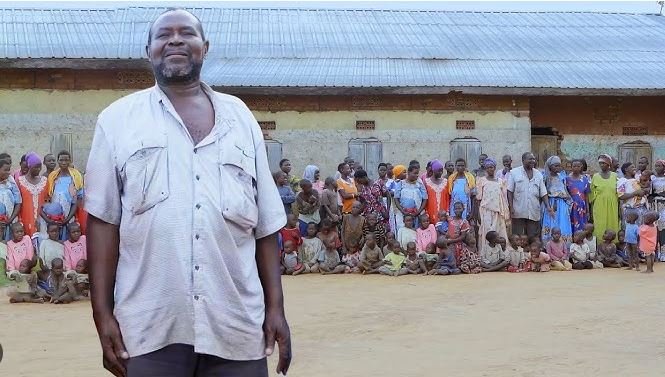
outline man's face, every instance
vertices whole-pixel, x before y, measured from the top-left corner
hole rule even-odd
[[[510,156],[504,156],[502,160],[502,163],[505,168],[511,168],[512,162],[512,160]]]
[[[638,160],[638,168],[640,171],[644,171],[648,166],[648,159],[647,159],[643,157]]]
[[[524,157],[523,162],[524,167],[530,168],[534,168],[536,164],[536,160],[534,154],[530,153],[529,153]]]
[[[168,84],[193,82],[198,80],[204,57],[208,50],[208,42],[204,41],[198,21],[194,16],[184,10],[179,10],[163,14],[155,21],[151,29],[151,40],[146,50],[156,78],[158,82]]]
[[[69,168],[71,162],[71,158],[70,156],[66,154],[63,154],[58,157],[58,165],[60,169],[65,170]]]

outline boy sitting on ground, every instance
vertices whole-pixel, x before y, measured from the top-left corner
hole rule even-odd
[[[360,271],[364,274],[370,274],[379,273],[379,268],[384,265],[383,258],[383,254],[381,250],[376,243],[375,237],[371,233],[366,236],[365,245],[361,251],[360,260]],[[390,252],[394,253],[394,250]]]
[[[504,251],[506,243],[506,240],[498,235],[497,231],[489,231],[486,235],[486,239],[488,243],[487,247],[483,248],[483,255],[481,255],[481,265],[483,272],[503,271],[510,263],[510,259],[506,256]]]
[[[14,280],[15,284],[8,290],[9,302],[12,303],[43,303],[45,300],[37,295],[37,274],[31,271],[33,263],[28,259],[23,259],[20,263],[17,270],[13,270],[9,272],[8,276],[10,280]]]
[[[436,245],[437,249],[440,250],[439,258],[437,263],[435,267],[431,270],[427,272],[427,275],[454,275],[461,274],[461,270],[457,266],[457,265],[454,253],[450,248],[448,248],[446,239],[443,237],[438,237]]]

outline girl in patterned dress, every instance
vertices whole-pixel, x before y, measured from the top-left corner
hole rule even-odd
[[[579,159],[572,160],[572,171],[565,181],[566,187],[572,199],[571,214],[570,214],[572,229],[573,233],[584,229],[585,224],[589,221],[589,202],[588,197],[591,191],[590,180],[586,174],[583,174],[585,165],[584,161]]]
[[[651,197],[652,201],[652,205],[651,209],[659,213],[659,218],[656,223],[658,231],[658,242],[657,259],[661,262],[665,262],[665,160],[658,159],[654,165],[654,174],[651,179],[652,191]]]

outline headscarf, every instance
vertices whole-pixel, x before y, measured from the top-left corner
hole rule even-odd
[[[612,166],[612,157],[608,154],[601,154],[598,158],[598,162],[603,162],[607,163],[611,168]]]
[[[41,157],[34,152],[31,152],[26,155],[26,161],[28,168],[32,168],[42,163]]]
[[[655,162],[655,163],[659,163],[663,165],[664,167],[665,165],[665,160],[661,159],[657,159]]]
[[[486,168],[491,166],[496,167],[497,165],[497,161],[489,157],[487,157],[484,161],[484,167]]]
[[[550,167],[555,164],[561,164],[561,160],[558,156],[554,155],[546,159],[545,166],[546,171],[549,175],[550,171]]]
[[[406,167],[403,165],[398,165],[393,167],[393,175],[394,179],[397,179],[398,176],[406,172]]]
[[[320,170],[317,166],[313,165],[308,165],[305,169],[303,175],[303,179],[306,179],[313,183],[315,182],[315,173]]]
[[[443,164],[440,160],[436,159],[431,162],[431,169],[432,171],[436,171],[444,169],[444,165]]]

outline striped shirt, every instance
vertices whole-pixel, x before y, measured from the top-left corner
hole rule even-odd
[[[215,119],[213,131],[195,146],[185,125],[167,97],[157,86],[126,96],[113,103],[99,115],[87,168],[85,209],[94,217],[119,226],[120,240],[115,289],[115,316],[119,324],[127,350],[132,357],[149,353],[175,343],[193,345],[196,352],[234,360],[256,360],[264,357],[264,298],[255,258],[256,240],[275,233],[287,222],[284,209],[269,169],[264,140],[257,122],[245,104],[235,97],[214,92],[206,84],[201,85],[213,104]]]

